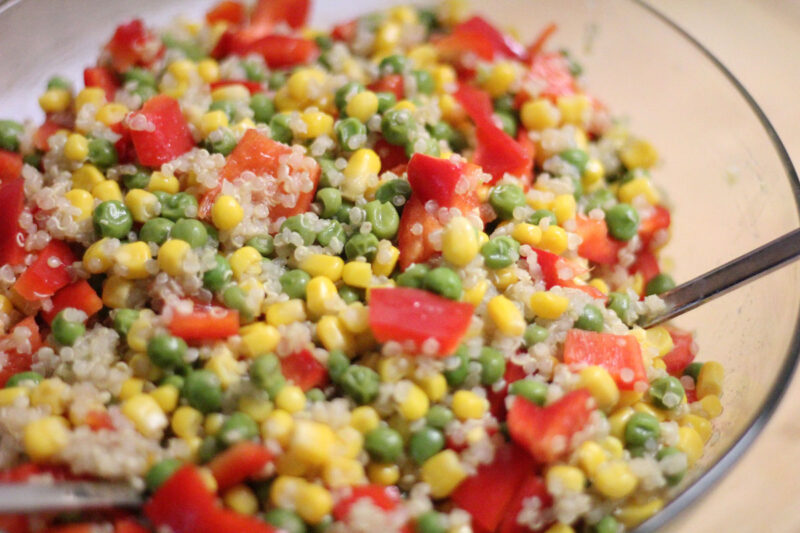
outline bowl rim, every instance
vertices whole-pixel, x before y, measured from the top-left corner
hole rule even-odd
[[[789,348],[774,385],[762,405],[741,435],[725,453],[702,474],[670,501],[657,513],[634,529],[634,533],[647,533],[656,531],[665,526],[681,513],[698,503],[730,470],[750,447],[769,421],[787,390],[800,360],[800,313]],[[633,4],[637,5],[680,35],[695,47],[733,86],[756,116],[767,135],[781,162],[792,190],[798,215],[800,215],[800,180],[789,155],[775,128],[754,98],[739,80],[713,53],[681,26],[645,0],[631,0]]]

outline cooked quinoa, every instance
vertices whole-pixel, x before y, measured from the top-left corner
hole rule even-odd
[[[56,75],[39,98],[45,121],[0,121],[0,388],[0,482],[50,483],[73,478],[125,482],[144,493],[142,512],[0,517],[0,530],[15,531],[94,531],[183,533],[225,531],[464,533],[475,532],[620,533],[660,511],[714,435],[712,420],[721,414],[722,368],[717,362],[696,363],[692,334],[667,326],[640,329],[637,319],[664,307],[659,295],[675,284],[660,268],[659,251],[669,239],[670,213],[656,184],[658,155],[653,145],[617,124],[602,102],[585,90],[574,57],[547,49],[550,26],[528,47],[449,0],[434,9],[400,6],[342,23],[326,31],[304,28],[308,0],[259,0],[253,7],[225,0],[198,22],[182,19],[159,31],[136,20],[119,25],[78,88]]]

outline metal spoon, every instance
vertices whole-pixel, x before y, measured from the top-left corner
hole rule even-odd
[[[82,509],[92,509],[118,507],[139,507],[142,503],[142,495],[130,485],[120,483],[80,482],[58,482],[54,484],[26,483],[0,483],[0,513],[34,513],[50,511],[66,511]]]

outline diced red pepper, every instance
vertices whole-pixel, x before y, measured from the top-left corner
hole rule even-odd
[[[493,386],[487,389],[487,397],[492,415],[499,420],[504,420],[506,413],[506,409],[505,400],[507,396],[509,387],[512,383],[521,379],[525,378],[526,374],[521,366],[515,364],[510,361],[506,361],[506,370],[503,377],[505,384],[501,390],[495,390]]]
[[[102,309],[103,305],[102,301],[90,284],[85,280],[80,280],[61,289],[55,293],[52,299],[52,308],[46,311],[42,309],[42,316],[49,325],[58,313],[62,310],[69,307],[85,312],[89,318]]]
[[[508,35],[503,33],[480,16],[474,16],[454,28],[454,32],[467,32],[480,34],[489,40],[495,53],[503,56],[523,60],[526,56],[526,50],[520,43]]]
[[[60,129],[63,127],[57,122],[50,120],[46,120],[37,130],[33,137],[34,146],[39,150],[44,152],[49,151],[50,148],[47,140]]]
[[[566,456],[569,452],[572,437],[587,424],[595,402],[587,389],[578,389],[568,393],[552,404],[541,407],[520,396],[515,397],[507,417],[508,429],[512,439],[529,452],[534,459],[542,464],[550,463]]]
[[[207,466],[216,480],[220,491],[235,485],[260,473],[273,458],[272,454],[262,445],[247,441],[241,441],[215,456]]]
[[[531,61],[531,68],[529,72],[529,77],[545,82],[546,86],[540,93],[540,96],[550,98],[554,100],[561,96],[574,94],[576,90],[575,80],[570,71],[567,59],[561,53],[556,52],[552,53],[539,53],[534,56]],[[522,90],[520,94],[525,94]]]
[[[373,149],[381,160],[381,169],[393,169],[398,166],[406,164],[409,160],[406,154],[403,146],[391,144],[381,137],[375,144]]]
[[[39,464],[28,462],[0,472],[0,483],[14,483],[25,482],[34,476],[47,475],[58,481],[75,478],[70,472],[67,466],[59,465],[55,465]]]
[[[0,149],[0,184],[8,182],[20,176],[23,165],[22,157],[20,154]]]
[[[216,5],[206,13],[206,21],[211,25],[220,22],[226,22],[232,25],[237,26],[241,25],[244,21],[246,17],[245,9],[242,3],[231,0],[224,0]]]
[[[338,521],[346,522],[349,516],[350,510],[355,503],[363,499],[369,499],[374,506],[384,511],[391,511],[397,508],[401,501],[400,493],[396,486],[368,485],[353,486],[347,490],[347,495],[338,500],[335,505],[332,512],[334,518]]]
[[[322,386],[326,384],[328,379],[328,373],[327,368],[316,359],[309,350],[302,350],[284,357],[280,360],[282,373],[287,380],[306,391],[313,388]]]
[[[28,533],[30,532],[28,516],[23,514],[0,514],[0,531],[7,533]]]
[[[634,263],[629,268],[629,273],[634,274],[639,273],[641,274],[645,285],[654,277],[660,273],[660,268],[656,256],[649,250],[646,249],[639,252]]]
[[[494,111],[491,99],[487,92],[472,86],[461,82],[453,96],[476,125],[482,125],[495,126],[493,118]]]
[[[24,246],[25,236],[20,225],[19,220],[24,207],[24,179],[19,177],[0,185],[0,209],[4,215],[0,219],[0,264],[7,264],[15,266],[23,263],[26,255]]]
[[[471,190],[472,186],[464,187],[465,191],[459,191],[458,185],[461,180],[466,178],[465,174],[466,164],[419,153],[415,153],[410,159],[407,170],[409,183],[413,193],[419,200],[425,203],[432,199],[437,205],[447,207],[452,206],[459,195]]]
[[[241,34],[234,34],[228,46],[229,52],[239,55],[254,53],[262,56],[267,66],[271,68],[283,68],[313,62],[319,54],[319,49],[315,41],[308,39],[286,35],[269,34],[252,41],[242,41]]]
[[[648,382],[639,342],[631,335],[619,335],[574,329],[570,329],[567,334],[564,346],[563,361],[574,370],[587,366],[600,366],[606,369],[616,382],[619,388],[623,390],[633,390],[637,382]]]
[[[412,264],[425,262],[438,252],[430,241],[429,236],[434,232],[442,228],[437,216],[427,211],[422,201],[412,194],[404,207],[401,215],[397,237],[398,247],[400,252],[399,261],[400,268],[404,270]]]
[[[135,19],[117,27],[114,34],[105,47],[111,57],[111,63],[115,70],[122,73],[135,66],[146,66],[159,57],[163,52],[163,45],[152,46],[151,41],[157,38],[148,30],[140,19]]]
[[[85,87],[95,87],[103,89],[105,93],[106,99],[110,102],[114,100],[119,84],[115,73],[110,69],[103,67],[93,67],[85,69],[83,75]]]
[[[451,497],[454,504],[471,515],[473,527],[478,526],[481,531],[495,532],[502,521],[508,507],[526,477],[533,473],[535,466],[529,455],[515,444],[511,443],[503,445],[496,450],[492,463],[479,466],[476,474],[466,479],[456,488]]]
[[[658,205],[653,208],[653,213],[648,217],[642,220],[639,227],[638,234],[642,243],[642,248],[650,248],[650,245],[657,231],[668,229],[671,222],[671,216],[669,211],[665,206]]]
[[[108,430],[112,430],[115,428],[111,417],[108,412],[104,410],[95,409],[87,412],[84,423],[93,431]]]
[[[696,356],[696,349],[692,333],[673,328],[667,328],[672,339],[674,347],[670,352],[663,356],[662,360],[665,363],[667,372],[674,376],[680,377],[687,366],[693,362]]]
[[[555,23],[550,23],[542,30],[527,49],[527,56],[530,58],[535,58],[541,51],[549,38],[559,29]]]
[[[349,42],[354,38],[357,30],[358,20],[354,19],[334,26],[331,31],[331,38],[336,41]]]
[[[273,26],[280,22],[284,22],[294,29],[302,28],[305,24],[310,11],[310,0],[259,0],[256,5],[251,16],[250,25],[260,27]]]
[[[152,497],[143,507],[144,515],[158,528],[168,526],[173,533],[195,533],[209,531],[208,523],[214,514],[219,511],[216,505],[215,496],[206,486],[196,466],[189,464],[180,468],[161,485]]]
[[[94,523],[78,523],[76,524],[72,524],[49,527],[43,530],[42,533],[93,533],[96,529],[98,524]]]
[[[4,350],[7,356],[6,362],[0,370],[0,387],[3,387],[10,378],[17,373],[27,371],[31,368],[33,355],[42,345],[39,329],[34,318],[29,316],[18,323],[9,334],[0,337],[0,346],[14,337],[15,331],[20,328],[27,329],[30,333],[28,339],[30,343],[30,351]]]
[[[131,130],[131,137],[140,163],[146,166],[157,167],[178,157],[194,147],[195,143],[187,122],[182,113],[177,100],[165,95],[158,95],[148,100],[139,112],[131,115],[145,117],[155,128],[143,130]]]
[[[369,323],[375,338],[380,342],[394,341],[411,344],[420,352],[425,341],[432,339],[437,342],[436,354],[444,357],[453,353],[469,327],[474,307],[468,303],[456,302],[421,289],[395,287],[397,288],[376,288],[371,290],[369,306]]]
[[[523,481],[520,487],[507,507],[500,527],[497,533],[530,533],[531,529],[526,525],[520,524],[517,519],[523,507],[524,501],[534,498],[538,498],[540,502],[540,509],[548,509],[552,504],[552,498],[547,489],[545,482],[540,475],[532,474]]]
[[[248,80],[219,80],[210,84],[210,88],[212,91],[220,87],[228,86],[233,85],[240,85],[246,87],[251,94],[263,91],[264,89],[263,85],[259,82],[252,81]]]
[[[442,56],[447,59],[458,62],[465,54],[470,53],[481,59],[489,61],[494,58],[495,51],[493,43],[489,37],[477,31],[473,31],[468,29],[460,29],[438,39],[434,43],[437,49]]]
[[[252,516],[244,515],[230,510],[220,509],[213,513],[210,517],[203,532],[208,533],[220,533],[224,532],[239,533],[281,533],[285,530],[277,530],[272,526]]]
[[[121,121],[110,125],[110,129],[121,136],[115,143],[114,145],[118,155],[119,162],[127,164],[136,162],[136,152],[131,135],[131,130],[126,126],[124,119]]]
[[[114,533],[149,533],[149,530],[133,519],[126,518],[116,520],[114,526]]]
[[[546,290],[554,286],[569,286],[570,282],[577,276],[585,272],[585,269],[573,262],[550,251],[534,248],[534,252],[536,253],[537,261],[542,273],[542,278],[545,283]]]
[[[215,306],[208,306],[196,305],[191,313],[174,313],[168,325],[169,330],[171,334],[182,338],[188,341],[197,341],[219,339],[225,339],[238,333],[240,324],[238,311]]]
[[[382,77],[368,85],[368,89],[374,92],[388,92],[393,93],[398,100],[403,100],[405,93],[403,76],[399,74],[389,74]]]
[[[53,295],[57,291],[71,282],[71,278],[68,269],[76,260],[74,255],[67,244],[62,241],[51,240],[49,244],[42,250],[34,261],[19,277],[13,287],[17,294],[29,301],[37,301]]]
[[[590,218],[584,215],[578,215],[575,220],[576,222],[576,233],[581,236],[583,240],[578,249],[579,255],[596,263],[600,264],[613,265],[618,262],[618,252],[626,244],[612,238],[608,233],[607,223],[603,220],[598,220]]]
[[[534,142],[530,137],[527,130],[520,128],[517,135],[516,141],[522,149],[530,163],[525,168],[521,177],[520,184],[526,192],[534,180],[533,170],[534,168],[534,160],[536,152],[536,146]]]

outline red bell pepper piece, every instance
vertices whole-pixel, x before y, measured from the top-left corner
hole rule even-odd
[[[619,335],[574,329],[570,329],[567,334],[564,347],[563,359],[566,364],[576,370],[584,366],[591,366],[596,365],[605,368],[614,379],[621,390],[633,390],[637,382],[647,382],[647,378],[640,346],[636,338],[631,335]]]
[[[42,310],[42,316],[49,325],[58,313],[62,310],[68,307],[77,309],[84,312],[90,317],[102,309],[103,305],[102,301],[95,291],[86,280],[80,280],[61,289],[55,293],[52,299],[52,308],[47,311]]]
[[[185,153],[195,146],[195,142],[177,101],[167,95],[158,95],[148,100],[139,112],[132,114],[131,119],[135,116],[144,116],[155,128],[151,130],[131,130],[131,137],[140,163],[146,166],[157,167],[176,158]]]
[[[158,38],[148,30],[140,19],[135,19],[117,27],[114,34],[105,47],[111,57],[111,63],[115,70],[122,73],[135,66],[146,66],[159,57],[163,52],[163,45],[153,46],[148,42]]]
[[[238,311],[215,306],[206,306],[196,305],[191,313],[174,313],[168,325],[169,330],[171,334],[182,338],[188,341],[197,341],[227,338],[238,333],[240,324]]]
[[[229,52],[239,55],[254,53],[262,56],[267,66],[271,68],[283,68],[313,62],[319,54],[319,49],[315,41],[308,39],[286,35],[270,34],[251,41],[243,40],[242,34],[234,34],[229,45]],[[248,31],[247,27],[244,31]]]
[[[23,514],[4,514],[0,516],[0,531],[7,533],[28,533],[30,532],[28,516]]]
[[[527,56],[530,58],[535,58],[541,51],[544,47],[548,39],[559,29],[555,23],[550,23],[544,28],[542,30],[527,49]]]
[[[20,154],[0,149],[0,184],[8,182],[20,176],[23,165],[22,157]]]
[[[381,160],[381,169],[393,169],[398,166],[406,164],[409,160],[406,154],[403,146],[390,144],[385,139],[381,138],[375,143],[373,149]]]
[[[516,140],[530,163],[524,168],[521,178],[520,183],[524,190],[527,191],[534,179],[533,171],[534,167],[534,160],[536,152],[536,146],[534,142],[530,137],[527,130],[520,128],[518,132]]]
[[[521,44],[511,37],[503,33],[480,16],[474,16],[454,28],[454,32],[465,32],[476,33],[482,35],[491,43],[494,54],[521,60],[527,56],[525,48]]]
[[[211,25],[220,22],[226,22],[234,26],[238,26],[242,24],[246,17],[245,9],[242,3],[231,0],[224,0],[216,5],[206,13],[206,21]]]
[[[650,245],[657,231],[668,229],[671,223],[671,216],[669,211],[665,206],[658,205],[653,208],[653,213],[648,217],[642,220],[639,227],[638,234],[641,240],[643,248],[650,248]]]
[[[243,441],[236,444],[214,457],[211,462],[207,465],[217,482],[220,492],[260,473],[273,458],[272,454],[264,446],[248,441]]]
[[[30,370],[32,362],[32,356],[42,345],[39,329],[35,321],[34,317],[27,317],[14,326],[10,333],[0,337],[0,350],[6,353],[7,357],[6,362],[0,370],[0,387],[4,387],[9,378],[18,373]],[[9,349],[5,346],[15,337],[15,331],[20,328],[27,329],[30,333],[28,338],[30,345],[30,350],[19,351],[15,349]]]
[[[532,57],[529,77],[545,82],[545,88],[540,92],[540,96],[549,98],[553,100],[560,96],[570,95],[576,92],[575,80],[570,71],[567,59],[561,54],[557,52],[551,53],[539,53]],[[519,93],[525,97],[524,90]]]
[[[403,271],[412,264],[425,262],[431,257],[438,253],[429,239],[429,235],[443,227],[436,216],[426,211],[423,202],[412,194],[404,207],[401,215],[397,237],[399,252],[400,250],[399,265]],[[416,231],[421,227],[421,233]]]
[[[454,94],[454,96],[461,106],[476,125],[496,127],[493,118],[494,111],[491,99],[487,92],[467,84],[461,83]]]
[[[63,127],[57,122],[50,120],[46,120],[37,130],[33,137],[34,146],[39,150],[45,152],[50,150],[48,141],[49,137],[56,133],[56,132]]]
[[[466,178],[465,174],[466,164],[462,162],[456,162],[419,153],[414,153],[410,160],[407,169],[409,183],[413,194],[424,203],[433,200],[440,206],[448,207],[453,205],[459,196],[474,188],[470,185],[463,191],[459,191],[458,185],[461,180]]]
[[[105,93],[106,100],[110,102],[114,100],[116,92],[119,87],[119,83],[115,74],[111,69],[103,67],[91,67],[85,69],[83,74],[85,87],[97,87],[103,89]]]
[[[210,84],[210,88],[212,91],[220,87],[232,85],[240,85],[246,87],[251,94],[263,91],[264,89],[263,85],[258,82],[246,80],[219,80]]]
[[[87,412],[85,420],[85,424],[93,431],[108,430],[112,430],[115,428],[111,417],[107,411],[96,409]]]
[[[56,240],[51,240],[49,244],[42,250],[32,264],[19,277],[13,287],[20,296],[29,301],[36,301],[53,295],[57,291],[71,282],[71,278],[68,269],[76,260],[74,255],[66,243]]]
[[[629,272],[632,274],[641,273],[645,285],[654,277],[660,273],[660,268],[656,256],[649,250],[646,249],[639,252],[634,263],[629,268]]]
[[[180,468],[161,485],[152,497],[143,507],[144,515],[158,528],[168,525],[173,533],[195,533],[209,531],[208,522],[215,513],[219,511],[216,505],[215,496],[206,486],[196,467],[190,463]]]
[[[31,477],[36,476],[47,475],[58,481],[69,479],[75,479],[75,476],[71,475],[68,467],[61,465],[55,465],[39,464],[28,462],[0,472],[0,483],[19,483],[28,481]]]
[[[92,533],[95,531],[98,524],[94,523],[78,523],[72,524],[49,527],[44,529],[42,533]]]
[[[587,389],[578,389],[568,393],[560,399],[549,405],[541,407],[520,396],[515,397],[507,417],[508,429],[512,439],[529,452],[536,461],[542,464],[550,463],[566,456],[569,452],[572,437],[587,424],[595,402]]]
[[[393,93],[398,100],[403,100],[405,93],[403,76],[399,74],[390,74],[382,77],[368,85],[368,89],[374,92],[388,92]]]
[[[114,145],[118,155],[119,162],[127,164],[136,162],[136,151],[131,136],[131,132],[122,119],[122,121],[115,123],[110,126],[111,130],[120,135],[120,138],[116,141]]]
[[[456,28],[453,32],[438,39],[434,43],[437,49],[442,56],[452,61],[459,62],[465,54],[470,53],[484,60],[490,61],[494,58],[495,52],[494,44],[490,38],[479,31],[475,31],[468,28]]]
[[[380,342],[394,341],[411,344],[416,350],[421,351],[424,342],[429,339],[434,339],[438,344],[436,352],[440,357],[452,354],[469,327],[474,307],[467,303],[455,302],[429,292],[418,289],[397,287],[371,289],[369,312],[369,323],[375,338]]]
[[[533,473],[535,466],[529,455],[517,445],[512,443],[503,445],[496,450],[492,463],[479,466],[476,474],[466,479],[456,488],[451,497],[454,504],[471,515],[473,526],[479,526],[481,531],[494,532],[500,524],[509,505],[526,477]]]
[[[331,38],[336,41],[349,42],[354,38],[357,30],[358,20],[354,19],[334,26],[331,31]]]
[[[508,388],[514,382],[527,377],[521,366],[515,364],[510,361],[506,361],[506,370],[503,377],[505,384],[502,389],[496,390],[492,387],[488,388],[487,393],[487,399],[489,402],[491,413],[499,420],[503,420],[505,417],[507,409],[506,410],[505,400],[508,394]]]
[[[569,286],[573,278],[585,272],[585,269],[573,262],[550,251],[534,248],[537,258],[537,262],[541,270],[542,276],[546,289],[549,289],[554,286]]]
[[[259,0],[256,5],[252,14],[250,23],[252,26],[261,27],[272,26],[280,22],[284,22],[294,29],[302,28],[305,24],[310,11],[310,0]]]
[[[692,333],[673,328],[667,328],[672,339],[674,346],[670,352],[663,356],[662,360],[665,363],[667,372],[676,377],[680,377],[687,366],[693,362],[696,356],[697,348],[694,342]]]
[[[24,207],[24,180],[20,176],[0,186],[0,209],[4,215],[0,220],[0,264],[7,264],[15,266],[23,263],[26,255],[24,246],[25,236],[19,223],[19,219]]]
[[[530,533],[532,529],[525,525],[520,524],[517,520],[518,516],[522,509],[524,502],[532,498],[538,498],[541,504],[539,509],[548,509],[552,504],[552,496],[548,493],[545,481],[538,475],[532,474],[523,481],[520,487],[507,507],[500,527],[497,533]],[[545,522],[542,526],[547,526]]]
[[[209,518],[208,522],[203,530],[206,533],[220,533],[224,532],[239,533],[281,533],[285,530],[277,530],[272,526],[252,516],[243,515],[233,511],[220,509],[213,513]]]
[[[280,360],[282,373],[287,380],[306,391],[315,387],[323,386],[328,381],[328,373],[327,368],[316,359],[309,350],[302,350],[284,357]]]
[[[335,505],[332,512],[334,518],[338,521],[346,522],[349,516],[350,510],[355,503],[363,499],[369,499],[373,505],[384,511],[391,511],[397,508],[401,501],[401,496],[397,486],[367,485],[361,485],[352,487],[346,491],[346,495],[338,500]]]
[[[116,520],[114,526],[114,533],[149,533],[149,530],[134,520],[129,518],[125,518]]]
[[[612,238],[608,233],[607,224],[605,220],[596,220],[583,215],[576,216],[576,233],[581,236],[583,240],[578,249],[579,255],[596,263],[600,264],[615,265],[618,261],[618,252],[625,244]]]

